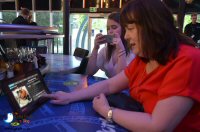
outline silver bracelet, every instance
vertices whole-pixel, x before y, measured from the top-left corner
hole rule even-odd
[[[113,109],[114,108],[110,107],[108,112],[107,115],[107,121],[110,123],[114,122],[113,121],[112,117],[113,119]]]

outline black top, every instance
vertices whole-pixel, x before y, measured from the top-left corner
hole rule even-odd
[[[18,24],[25,25],[29,25],[29,22],[21,16],[19,16],[13,20],[12,23],[13,24]]]
[[[29,25],[37,26],[37,23],[35,22],[30,22]]]
[[[192,38],[193,38],[193,40],[197,43],[199,39],[200,41],[200,23],[197,23],[195,24],[190,23],[186,25],[184,33],[188,36]]]
[[[12,21],[12,24],[29,25],[33,25],[37,26],[37,23],[33,22],[29,23],[28,20],[24,19],[21,15],[19,16]],[[27,44],[28,42],[29,41],[27,41],[24,39],[20,39],[16,40],[16,42],[18,47],[30,45],[31,44]],[[33,43],[31,42],[32,41],[34,42],[32,45],[37,46],[37,41],[29,39],[30,40],[31,40],[30,42],[29,43]]]

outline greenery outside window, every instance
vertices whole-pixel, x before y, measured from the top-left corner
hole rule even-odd
[[[61,12],[54,12],[52,13],[53,19],[53,25],[51,26],[56,27],[57,27],[59,31],[60,34],[63,34],[63,13]],[[54,52],[57,53],[63,53],[63,38],[55,38],[54,41],[57,45],[54,46]]]
[[[36,12],[36,21],[38,26],[50,26],[50,12],[46,11],[47,12],[41,12],[43,11],[39,12]]]
[[[17,17],[16,14],[16,12],[14,11],[5,11],[1,12],[2,14],[2,18],[1,17],[0,19],[2,19],[2,24],[3,23],[11,24],[13,20]]]

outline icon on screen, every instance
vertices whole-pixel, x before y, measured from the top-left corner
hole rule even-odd
[[[13,120],[13,114],[12,113],[8,113],[7,115],[7,119],[4,120],[5,123],[11,123]]]

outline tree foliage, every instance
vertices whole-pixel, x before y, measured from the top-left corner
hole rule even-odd
[[[57,27],[59,31],[59,33],[63,33],[63,13],[61,12],[53,12],[53,26]]]
[[[36,12],[36,21],[39,26],[50,26],[50,12]]]
[[[5,23],[12,23],[12,22],[16,17],[16,12],[2,12],[2,17]]]

